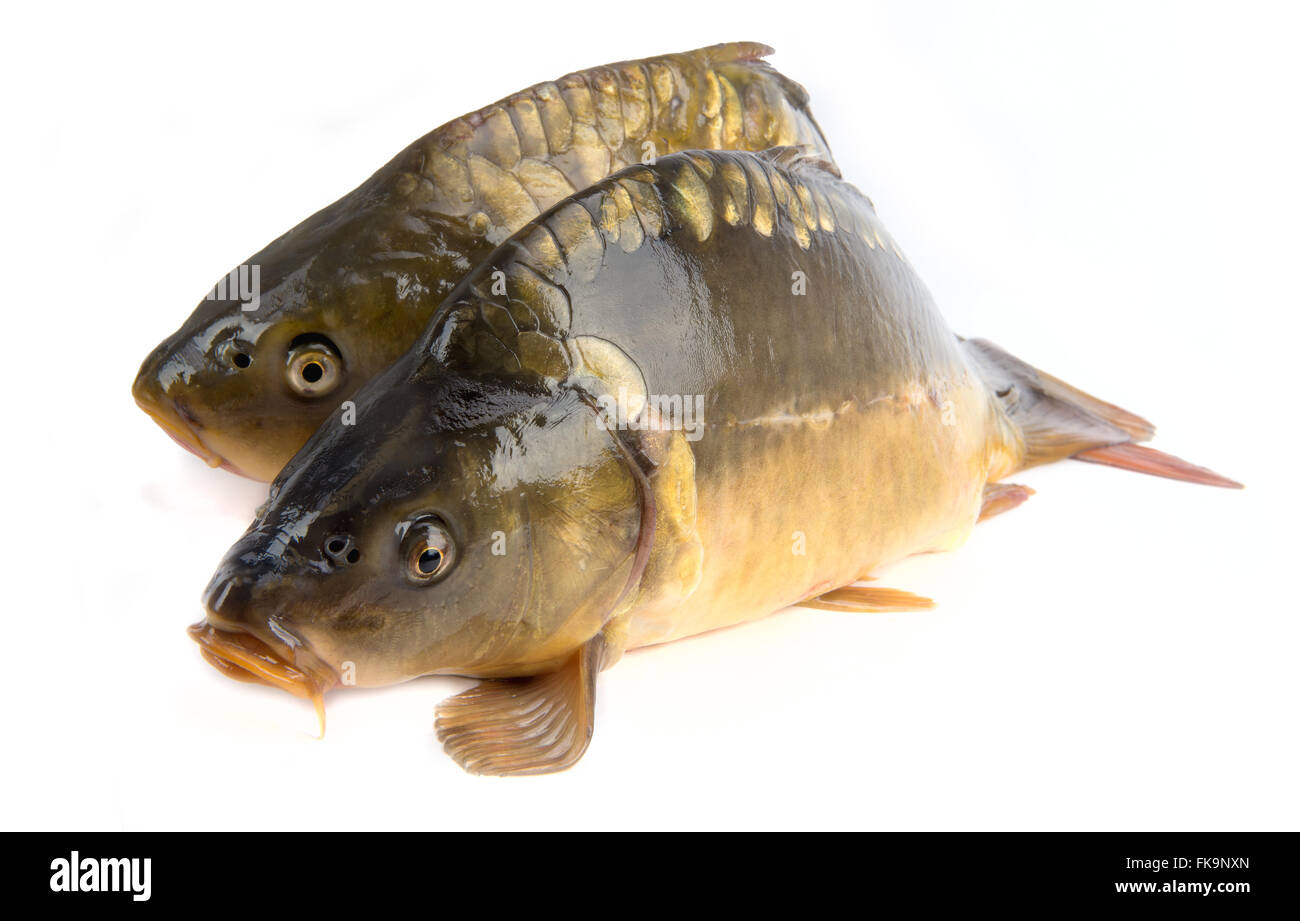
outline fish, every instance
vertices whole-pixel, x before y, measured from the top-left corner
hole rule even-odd
[[[1043,373],[985,340],[956,336],[867,199],[833,165],[803,149],[784,148],[765,152],[690,151],[628,168],[559,203],[510,238],[453,290],[412,349],[357,393],[355,423],[326,422],[274,480],[265,506],[223,559],[204,593],[204,619],[191,630],[222,669],[273,684],[295,669],[298,694],[314,698],[336,686],[382,686],[442,673],[481,679],[436,708],[435,734],[454,761],[473,774],[524,775],[560,771],[579,761],[593,735],[597,675],[628,651],[727,627],[798,604],[833,611],[923,610],[934,602],[908,591],[861,583],[905,556],[959,547],[979,520],[1016,508],[1033,492],[1007,479],[1024,468],[1072,457],[1209,485],[1241,485],[1141,444],[1155,433],[1150,422]],[[250,637],[281,665],[266,679],[241,659]]]
[[[559,201],[624,167],[688,148],[763,149],[779,145],[810,145],[829,161],[831,152],[809,108],[808,92],[762,60],[774,51],[758,42],[733,42],[681,53],[596,67],[528,88],[443,125],[411,144],[355,190],[303,221],[223,276],[185,322],[145,357],[133,385],[134,400],[174,440],[210,465],[268,482],[332,412],[346,412],[352,393],[409,349],[455,284],[511,234]]]

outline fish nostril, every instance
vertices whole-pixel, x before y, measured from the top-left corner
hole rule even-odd
[[[360,551],[356,547],[351,536],[344,534],[336,534],[327,538],[324,544],[324,555],[338,566],[347,563],[356,563],[360,558]]]

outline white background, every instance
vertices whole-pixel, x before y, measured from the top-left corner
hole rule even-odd
[[[1290,4],[1093,3],[592,4],[467,4],[22,6],[6,12],[4,181],[3,618],[0,827],[59,829],[455,828],[1292,829],[1298,826],[1296,528],[1296,273],[1300,239],[1297,19]],[[407,143],[444,121],[532,83],[584,67],[739,38],[776,45],[775,65],[806,85],[845,175],[865,190],[959,333],[989,337],[1026,360],[1160,423],[1157,445],[1247,482],[1244,493],[1207,489],[1072,462],[1018,476],[1039,494],[1015,512],[981,526],[962,550],[897,565],[880,582],[937,598],[934,612],[851,617],[806,610],[630,656],[602,677],[595,742],[576,769],[556,777],[504,780],[465,776],[432,739],[433,705],[468,682],[433,678],[390,689],[331,693],[328,738],[316,742],[311,707],[280,692],[230,682],[204,663],[183,629],[202,615],[197,598],[224,550],[244,529],[265,487],[210,470],[175,446],[132,404],[128,387],[145,352],[179,324],[217,278],[287,228],[356,185]]]

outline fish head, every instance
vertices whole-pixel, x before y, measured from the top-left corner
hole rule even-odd
[[[344,199],[300,225],[224,276],[179,329],[157,346],[143,362],[133,386],[134,399],[171,437],[207,462],[255,479],[269,481],[326,418],[364,383],[401,355],[416,338],[455,274],[468,268],[453,226],[412,216],[377,192],[377,201],[364,205]]]
[[[600,630],[632,580],[643,525],[636,476],[589,406],[573,393],[541,394],[447,379],[432,389],[415,380],[388,387],[388,372],[358,394],[356,425],[326,424],[281,473],[256,521],[226,556],[205,594],[206,620],[194,630],[250,634],[289,656],[360,686],[386,685],[426,674],[509,675],[547,669]]]

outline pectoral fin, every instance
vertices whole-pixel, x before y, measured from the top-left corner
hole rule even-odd
[[[596,676],[609,658],[605,634],[599,634],[576,651],[555,671],[531,677],[487,680],[442,702],[437,708],[435,725],[437,737],[446,752],[469,773],[499,776],[553,773],[569,768],[579,760],[587,748],[593,732]]]
[[[928,609],[935,607],[933,600],[905,591],[879,587],[850,585],[828,592],[816,598],[804,600],[796,605],[821,610],[845,612],[883,612]]]

